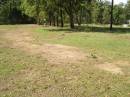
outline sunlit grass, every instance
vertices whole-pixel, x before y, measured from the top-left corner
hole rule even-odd
[[[35,55],[28,53],[16,48],[11,48],[11,42],[1,36],[5,33],[0,31],[0,97],[130,97],[130,74],[129,70],[130,66],[123,66],[121,67],[124,73],[123,75],[117,74],[113,74],[109,72],[101,70],[95,67],[95,64],[100,64],[100,61],[96,58],[89,59],[83,64],[59,64],[61,65],[56,64],[52,64],[48,63],[46,59],[45,59],[39,55]],[[57,28],[51,27],[39,27],[34,31],[33,36],[36,41],[33,42],[38,43],[47,43],[60,44],[74,46],[78,47],[86,53],[90,53],[98,57],[102,57],[101,61],[112,61],[121,60],[130,61],[130,33],[124,34],[107,33],[89,32],[90,33],[84,32],[76,32],[66,29]],[[14,26],[7,25],[5,26],[0,26],[0,28],[17,29],[17,27],[21,27],[25,29],[31,29],[31,26],[24,25]]]
[[[119,59],[130,59],[130,34],[124,34],[118,33],[120,34],[114,33],[109,33],[91,32],[78,32],[70,31],[65,29],[57,28],[40,28],[35,32],[37,32],[35,37],[36,37],[38,41],[44,41],[52,43],[61,44],[69,45],[74,46],[80,47],[82,49],[88,51],[93,51],[102,56],[107,57]],[[54,30],[49,30],[52,29]]]

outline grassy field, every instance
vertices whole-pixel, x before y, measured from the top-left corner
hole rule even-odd
[[[0,28],[0,97],[130,97],[130,28],[115,27],[113,32],[109,32],[108,28],[100,26],[86,27],[82,27],[72,30],[66,27],[65,28],[45,27],[34,25],[1,25]],[[84,60],[81,61],[82,55]],[[67,58],[69,56],[70,60]]]
[[[119,33],[115,32],[110,33],[109,30],[105,30],[104,32],[92,32],[88,30],[87,32],[79,31],[78,32],[72,31],[66,28],[67,29],[58,28],[54,28],[50,27],[52,28],[41,28],[36,29],[36,33],[37,32],[34,37],[36,37],[37,41],[43,42],[47,42],[57,44],[61,44],[75,46],[80,48],[91,53],[96,53],[101,56],[106,58],[114,60],[117,59],[117,60],[124,59],[124,60],[127,59],[127,60],[130,59],[130,53],[129,55],[130,49],[130,29],[124,29],[124,34],[122,28],[122,34],[120,31]],[[100,30],[103,30],[101,27]]]

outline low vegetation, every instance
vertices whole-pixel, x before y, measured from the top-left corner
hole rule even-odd
[[[77,28],[77,30],[71,30],[67,27],[65,28],[45,27],[33,25],[4,25],[0,27],[0,97],[19,97],[17,96],[27,97],[84,97],[82,96],[89,97],[130,97],[130,68],[129,70],[130,64],[130,32],[129,28],[123,29],[125,28],[121,28],[120,33],[116,33],[117,29],[115,32],[111,33],[106,29],[102,29],[101,27],[94,31],[90,28],[85,27],[86,30],[82,30],[84,28]],[[70,61],[66,61],[67,59],[63,61],[57,60],[55,62],[51,62],[52,60],[51,58],[53,53],[56,57],[59,55],[51,52],[59,50],[60,47],[61,51],[57,53],[62,53],[66,51],[72,52],[71,49],[80,52],[84,52],[86,58],[81,61],[74,63]],[[44,49],[39,49],[42,47],[50,48],[50,50]],[[81,57],[80,55],[72,58]],[[37,52],[34,53],[33,51],[36,51],[37,48]],[[10,36],[13,34],[15,36]],[[46,54],[49,53],[49,55]]]

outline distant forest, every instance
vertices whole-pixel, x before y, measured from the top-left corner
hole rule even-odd
[[[42,24],[46,23],[46,24],[55,26],[59,26],[63,27],[65,23],[70,23],[70,27],[73,28],[75,23],[76,24],[80,25],[83,24],[88,24],[92,23],[97,24],[108,24],[110,23],[111,13],[111,4],[109,1],[99,0],[0,0],[0,24],[20,24],[33,23]],[[128,20],[130,20],[130,0],[128,0],[127,4],[119,3],[121,4],[115,5],[113,7],[113,23],[117,25],[127,23]]]

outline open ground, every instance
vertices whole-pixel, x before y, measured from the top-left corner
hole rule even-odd
[[[1,25],[0,28],[0,97],[130,97],[130,28],[115,27],[113,32],[109,32],[108,27],[96,26],[87,27],[85,26],[76,28],[76,30],[71,30],[67,27],[64,28],[46,27],[35,25]]]

